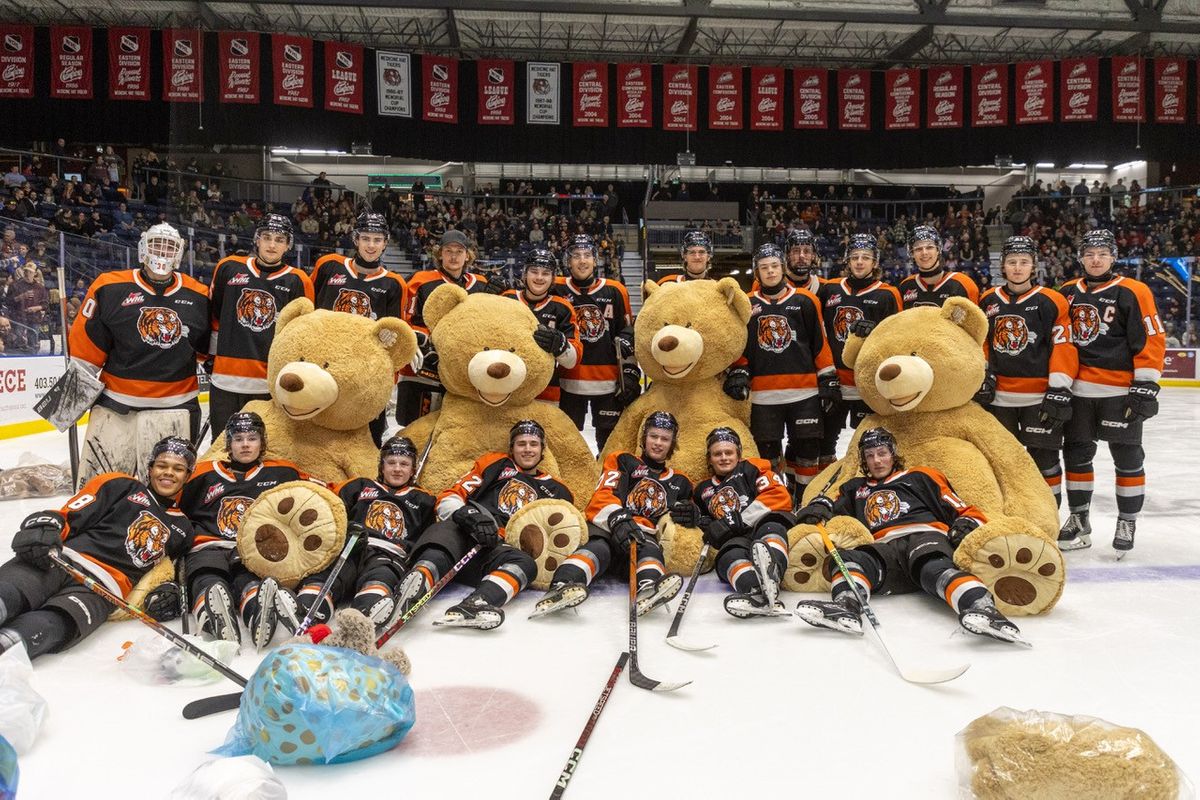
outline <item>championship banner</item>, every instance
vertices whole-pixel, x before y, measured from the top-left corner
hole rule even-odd
[[[927,70],[926,127],[932,129],[961,128],[963,124],[964,70],[961,65],[935,67]]]
[[[617,127],[652,127],[651,81],[651,67],[647,64],[617,64]]]
[[[828,81],[828,70],[821,68],[795,68],[793,72],[794,128],[823,129],[828,128],[829,106],[827,91]]]
[[[51,26],[50,31],[51,55],[51,97],[57,99],[93,99],[93,28],[82,26]]]
[[[560,86],[561,64],[554,62],[527,62],[527,79],[526,124],[560,125]]]
[[[423,121],[458,123],[458,60],[430,55],[422,55]]]
[[[609,125],[608,80],[608,64],[597,62],[581,62],[573,64],[572,96],[573,100],[573,125],[577,127],[605,127]]]
[[[477,62],[478,86],[478,125],[513,125],[515,121],[515,66],[512,60],[481,60]]]
[[[986,64],[971,66],[972,98],[972,106],[971,127],[1007,126],[1009,120],[1008,107],[1008,64]]]
[[[410,54],[382,51],[376,51],[378,115],[385,116],[413,117],[412,102],[411,59]]]
[[[313,56],[313,42],[310,38],[284,35],[272,35],[272,63],[274,82],[274,103],[280,105],[310,108],[314,107],[313,90],[314,77]]]
[[[363,114],[363,99],[364,69],[363,49],[361,45],[339,42],[324,42],[325,86],[325,110],[357,114]]]
[[[751,67],[751,76],[750,129],[756,131],[782,131],[784,123],[783,114],[784,72],[783,68],[761,67]]]
[[[149,57],[150,45],[148,28],[108,28],[109,76],[109,98],[116,100],[150,100],[149,75]]]
[[[743,69],[739,67],[713,65],[708,68],[708,106],[709,110],[708,127],[715,130],[741,130],[743,126]]]
[[[163,99],[170,102],[200,102],[203,96],[203,79],[202,36],[198,29],[164,29],[162,33],[163,61]]]
[[[1115,122],[1145,122],[1144,89],[1144,60],[1138,56],[1123,57],[1114,55],[1111,62],[1112,94],[1112,117]]]
[[[885,130],[917,129],[919,125],[920,93],[920,71],[916,69],[890,69],[885,72]]]
[[[260,35],[255,32],[233,32],[223,31],[218,33],[218,55],[219,101],[223,103],[260,103]]]
[[[1184,123],[1186,116],[1187,76],[1187,60],[1180,58],[1154,58],[1155,104],[1154,121],[1161,123]]]
[[[1080,122],[1095,121],[1098,116],[1098,58],[1065,59],[1060,64],[1060,107],[1059,116],[1061,122]]]
[[[697,131],[698,82],[698,71],[695,65],[669,65],[663,65],[663,130]]]
[[[1031,62],[1018,62],[1016,66],[1016,124],[1052,122],[1052,87],[1053,65],[1050,60]]]
[[[0,98],[33,98],[33,60],[34,30],[32,26],[22,25],[0,25],[0,84]]]
[[[838,70],[837,76],[838,96],[838,110],[839,128],[843,130],[870,130],[870,72],[866,70]]]

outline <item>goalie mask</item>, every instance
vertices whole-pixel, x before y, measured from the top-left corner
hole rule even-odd
[[[184,241],[176,229],[168,223],[158,223],[142,234],[138,244],[138,259],[152,277],[160,280],[169,278],[179,266],[183,257]]]

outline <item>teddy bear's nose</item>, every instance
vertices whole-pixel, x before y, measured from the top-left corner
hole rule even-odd
[[[492,378],[497,379],[502,379],[508,376],[511,370],[507,364],[503,363],[493,363],[487,367],[486,373]]]
[[[880,379],[887,381],[893,380],[901,374],[902,370],[900,365],[893,363],[885,366],[880,370],[879,375]]]
[[[669,352],[673,350],[678,346],[679,342],[676,337],[667,335],[661,338],[657,345],[659,350],[665,352]]]
[[[279,382],[280,387],[286,391],[291,392],[298,392],[304,389],[304,382],[299,376],[293,373],[286,373],[280,377]]]

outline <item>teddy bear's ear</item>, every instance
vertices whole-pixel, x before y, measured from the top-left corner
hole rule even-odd
[[[287,304],[279,314],[275,326],[275,334],[278,334],[288,324],[299,317],[314,311],[314,303],[305,297],[299,297]]]
[[[431,333],[443,317],[459,304],[467,300],[468,294],[466,290],[454,284],[446,283],[433,291],[424,305],[423,318]]]
[[[417,350],[418,346],[415,334],[408,324],[395,317],[383,317],[376,322],[373,328],[373,334],[390,356],[395,370],[399,370],[408,364]]]
[[[642,289],[643,301],[656,291],[661,288],[654,280],[647,280],[643,282]]]
[[[748,324],[751,313],[751,305],[747,296],[734,278],[726,277],[718,281],[717,285],[720,292],[725,296],[727,304],[732,308],[743,324]]]
[[[987,318],[976,304],[965,298],[953,297],[947,300],[941,310],[941,317],[961,327],[982,346],[986,338],[988,326]]]

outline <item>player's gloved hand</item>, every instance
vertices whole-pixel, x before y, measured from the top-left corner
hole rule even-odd
[[[556,358],[568,349],[568,340],[565,334],[558,330],[540,323],[533,333],[534,342],[542,349]]]
[[[979,527],[981,523],[976,519],[963,516],[959,516],[952,525],[948,533],[951,545],[956,549],[966,537],[966,536]]]
[[[628,360],[633,358],[635,353],[634,342],[634,328],[630,326],[619,332],[615,335],[614,340],[617,352],[618,358],[623,361]]]
[[[421,369],[418,371],[421,373],[428,373],[429,377],[439,378],[438,371],[439,357],[437,352],[432,346],[431,342],[429,348],[422,352],[423,358]]]
[[[1039,408],[1039,417],[1042,422],[1049,422],[1053,428],[1070,420],[1073,413],[1071,403],[1073,395],[1069,389],[1061,388],[1050,388],[1045,393]]]
[[[866,338],[873,330],[876,327],[877,323],[866,318],[860,318],[851,324],[849,330],[850,334],[862,338]]]
[[[723,385],[723,389],[726,394],[733,399],[740,401],[748,399],[750,395],[750,376],[747,370],[741,368],[729,369]]]
[[[725,520],[705,516],[700,519],[699,526],[703,533],[703,542],[708,545],[719,550],[727,541],[735,535],[735,529]]]
[[[672,506],[670,510],[670,515],[672,520],[676,525],[680,525],[686,527],[696,527],[699,521],[699,513],[697,507],[691,500],[685,499],[681,499]]]
[[[642,390],[641,383],[641,371],[636,365],[628,364],[622,367],[620,381],[616,395],[615,400],[619,407],[626,408],[634,402],[640,395]]]
[[[645,544],[644,533],[627,509],[620,509],[611,513],[608,519],[608,527],[616,544],[626,552],[630,550],[630,542],[635,541],[640,545]]]
[[[499,533],[495,520],[481,509],[471,503],[454,511],[451,518],[458,527],[473,538],[478,544],[484,547],[491,547],[500,543]]]
[[[833,501],[823,495],[819,495],[797,512],[798,522],[806,524],[817,524],[826,522],[834,516]]]
[[[13,538],[12,547],[17,559],[38,569],[49,570],[54,564],[49,558],[50,552],[62,546],[62,534],[65,527],[65,519],[61,513],[56,511],[43,511],[29,515],[22,523],[20,529]]]
[[[990,404],[995,400],[996,390],[996,377],[990,368],[986,369],[984,381],[974,396],[974,401],[980,405],[985,406]]]
[[[489,279],[486,279],[480,282],[482,292],[493,295],[500,295],[506,290],[498,276]]]
[[[841,398],[841,389],[839,380],[836,372],[831,372],[825,375],[818,376],[818,393],[822,409],[824,413],[828,413],[832,411],[837,403]]]
[[[1132,422],[1136,422],[1153,417],[1158,413],[1159,408],[1157,397],[1159,390],[1159,385],[1152,381],[1134,381],[1128,391],[1125,401],[1125,418]]]
[[[142,609],[152,618],[160,622],[166,622],[179,618],[182,612],[181,603],[181,591],[179,585],[173,581],[167,581],[154,588],[144,598],[141,605]]]

